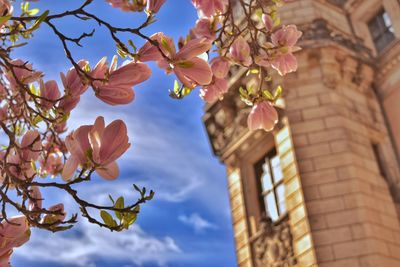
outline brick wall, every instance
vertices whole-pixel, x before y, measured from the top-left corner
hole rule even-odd
[[[334,46],[303,51],[299,56],[300,67],[298,73],[288,77],[285,87],[289,91],[285,98],[287,114],[292,134],[292,139],[304,196],[305,208],[311,230],[311,235],[317,258],[318,266],[352,266],[400,266],[400,228],[395,206],[387,182],[380,172],[371,143],[377,143],[383,147],[391,146],[387,131],[376,97],[371,91],[370,84],[374,76],[371,68],[354,58],[344,50]],[[365,75],[357,79],[360,72]]]

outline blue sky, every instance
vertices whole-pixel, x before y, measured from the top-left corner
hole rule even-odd
[[[29,243],[15,251],[12,260],[13,266],[52,267],[94,266],[149,267],[163,266],[180,267],[221,267],[236,266],[225,174],[225,169],[212,154],[201,118],[203,114],[203,104],[196,91],[182,102],[169,99],[168,90],[173,86],[174,76],[167,76],[160,70],[151,65],[154,74],[150,80],[135,88],[136,98],[132,104],[121,107],[111,107],[98,100],[91,91],[87,92],[77,109],[72,112],[69,127],[70,131],[83,124],[92,124],[97,116],[103,115],[108,123],[117,118],[126,120],[132,147],[118,162],[123,172],[117,181],[109,182],[96,178],[90,183],[79,187],[82,196],[101,204],[108,200],[108,192],[117,197],[121,195],[134,200],[130,187],[132,182],[156,191],[155,199],[144,206],[135,227],[123,233],[113,233],[89,224],[82,218],[72,231],[55,234],[34,230]],[[65,71],[70,67],[59,42],[44,25],[38,32],[27,47],[20,49],[13,55],[33,62],[35,68],[45,71],[47,80],[54,79],[59,80],[59,71]],[[96,29],[95,37],[84,42],[84,49],[74,47],[72,50],[76,59],[87,58],[93,66],[104,54],[110,58],[115,52],[115,47],[105,31],[90,22],[83,23],[73,19],[65,19],[56,24],[69,34],[76,37],[84,30]],[[159,15],[158,20],[146,33],[163,31],[177,40],[181,35],[185,35],[196,20],[196,13],[189,0],[168,0]],[[137,14],[125,14],[108,6],[103,0],[96,0],[88,10],[98,13],[100,17],[117,25],[137,25]],[[82,0],[42,0],[31,5],[43,10],[50,9],[53,13],[78,6]],[[64,201],[69,212],[78,212],[77,208],[67,196],[53,191],[45,191],[44,196],[48,205]],[[139,45],[143,42],[132,36],[130,38]]]

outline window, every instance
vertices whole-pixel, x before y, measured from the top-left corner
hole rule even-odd
[[[283,174],[281,168],[279,156],[276,154],[276,150],[274,149],[268,153],[265,157],[255,164],[255,172],[258,184],[259,184],[260,199],[261,209],[266,211],[273,221],[277,221],[286,211],[285,200],[285,191],[283,181]]]
[[[390,18],[386,12],[386,11],[382,9],[376,16],[372,18],[368,24],[369,29],[374,43],[378,52],[381,52],[385,48],[395,39],[394,30]]]

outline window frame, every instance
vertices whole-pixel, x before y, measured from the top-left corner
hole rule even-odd
[[[279,199],[278,189],[282,186],[285,191],[283,172],[279,161],[280,170],[282,177],[277,182],[273,168],[272,161],[275,157],[279,157],[275,147],[270,150],[262,157],[257,161],[255,163],[253,167],[258,190],[259,207],[262,214],[264,211],[274,222],[278,222],[287,215],[287,210],[285,197],[283,194],[283,199]],[[263,179],[265,173],[264,170],[264,164],[268,164],[269,173],[271,184],[271,189],[265,189]],[[271,215],[271,210],[265,200],[268,194],[273,194],[273,201],[275,211],[276,209],[277,218],[273,218]],[[281,207],[282,203],[284,208],[281,212]]]
[[[372,42],[378,54],[380,54],[385,51],[387,47],[388,47],[396,40],[396,36],[395,36],[393,23],[391,18],[389,14],[382,6],[367,22],[367,27],[369,31]],[[385,42],[381,47],[380,43],[382,40]],[[375,27],[379,32],[373,31]],[[391,23],[387,23],[387,19],[389,22]],[[390,41],[386,40],[390,39]]]

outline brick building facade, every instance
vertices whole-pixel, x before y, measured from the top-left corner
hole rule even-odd
[[[285,93],[279,104],[280,123],[272,133],[261,131],[248,132],[246,121],[249,110],[237,97],[237,89],[248,82],[240,68],[232,69],[230,75],[230,91],[222,101],[207,105],[204,120],[214,152],[226,166],[227,171],[238,266],[243,267],[285,266],[360,267],[400,266],[400,102],[400,0],[296,0],[282,9],[281,17],[284,24],[296,23],[304,32],[300,45],[303,49],[297,53],[299,68],[297,72],[286,76],[282,83]]]

